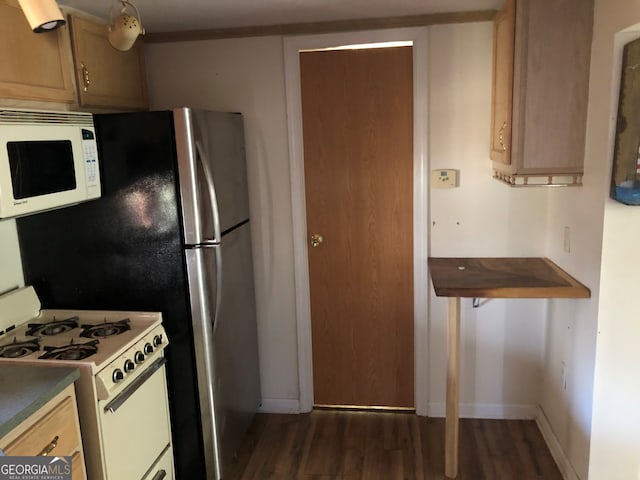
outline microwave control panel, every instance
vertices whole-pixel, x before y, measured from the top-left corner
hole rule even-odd
[[[92,129],[82,128],[82,140],[86,182],[88,195],[89,198],[99,198],[101,193],[100,184],[100,175],[98,163],[97,143],[95,137],[95,133]]]

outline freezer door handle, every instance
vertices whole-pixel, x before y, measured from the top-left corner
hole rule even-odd
[[[196,141],[195,143],[197,155],[197,159],[201,164],[204,175],[210,202],[210,206],[212,214],[212,219],[214,231],[214,239],[205,239],[200,243],[216,243],[220,241],[220,223],[215,186],[213,179],[213,175],[209,166],[208,158],[204,152],[204,150],[200,142]]]

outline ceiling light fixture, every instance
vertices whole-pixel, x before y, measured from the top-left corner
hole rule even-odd
[[[145,32],[142,26],[139,11],[132,3],[127,0],[119,0],[121,6],[120,14],[114,18],[114,7],[112,6],[110,14],[110,20],[108,30],[108,36],[109,42],[116,50],[125,51],[131,49],[136,40],[139,35],[144,35]],[[135,12],[135,16],[130,15],[125,12],[129,6]]]
[[[33,32],[40,33],[51,31],[65,24],[64,17],[55,0],[19,0],[20,6]]]

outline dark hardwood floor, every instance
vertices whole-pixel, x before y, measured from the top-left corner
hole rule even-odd
[[[396,413],[314,410],[311,414],[292,415],[258,414],[249,432],[228,480],[427,480],[444,479],[444,419],[419,417],[409,413]],[[561,475],[534,421],[462,419],[460,423],[459,480],[563,480]]]

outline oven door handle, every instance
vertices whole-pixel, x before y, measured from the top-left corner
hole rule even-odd
[[[139,388],[158,370],[163,367],[167,360],[164,357],[157,360],[111,401],[104,407],[104,413],[108,412],[115,413]]]

